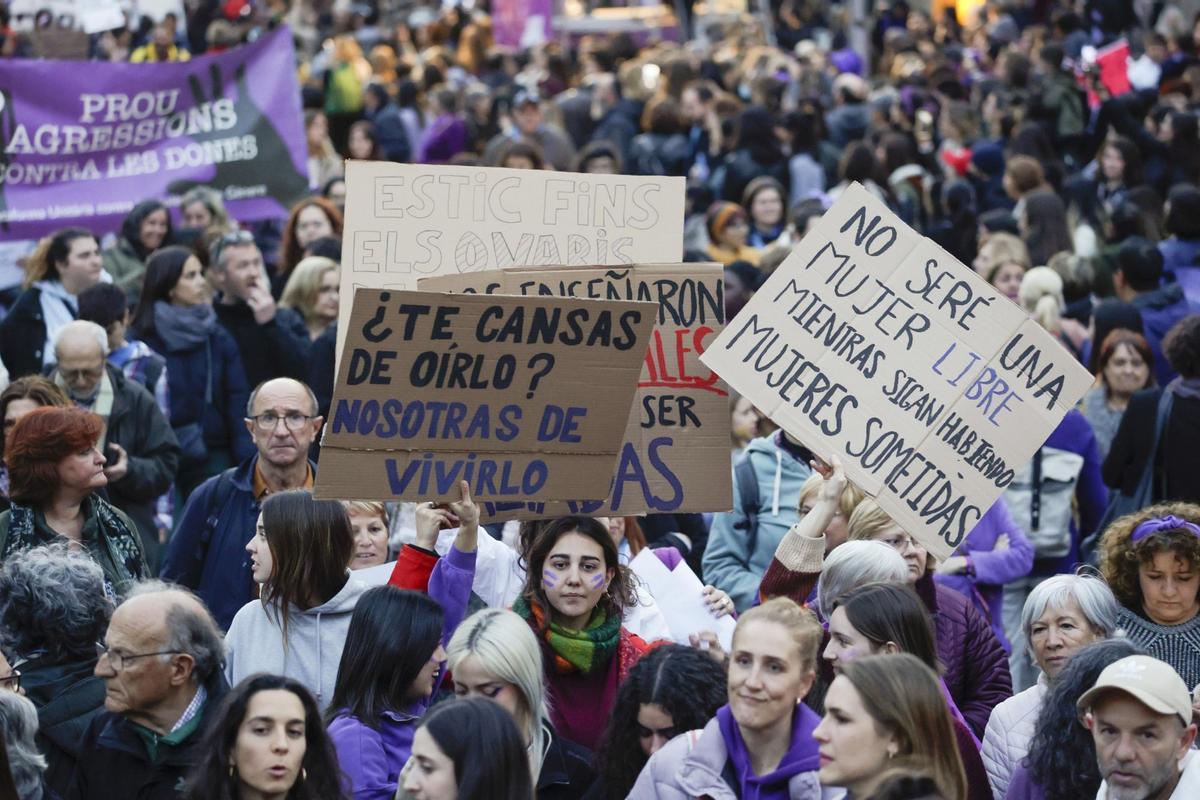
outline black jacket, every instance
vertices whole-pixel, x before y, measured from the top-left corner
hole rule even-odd
[[[577,744],[554,734],[544,756],[542,769],[538,776],[536,788],[536,800],[575,800],[582,797],[595,780],[595,773],[592,766],[592,755],[590,751]]]
[[[58,796],[67,792],[80,752],[81,742],[93,718],[103,711],[106,690],[104,680],[93,674],[96,660],[93,656],[85,661],[49,665],[36,658],[20,665],[22,689],[38,709],[39,727],[37,738],[38,749],[47,758],[48,768],[43,779],[47,787]]]
[[[262,325],[257,323],[249,306],[242,302],[231,304],[216,302],[214,306],[219,321],[233,337],[238,346],[249,387],[253,389],[266,380],[281,377],[287,377],[302,381],[308,380],[310,341],[307,327],[299,314],[290,309],[278,307],[274,319]]]
[[[10,380],[39,373],[43,370],[43,352],[47,345],[47,333],[40,302],[41,289],[31,287],[22,292],[0,325],[0,357],[9,373]]]
[[[1155,502],[1166,500],[1200,503],[1200,470],[1196,470],[1195,453],[1200,452],[1200,400],[1176,397],[1156,456],[1153,498]],[[1134,493],[1148,462],[1154,434],[1158,404],[1163,388],[1140,391],[1132,397],[1120,424],[1107,457],[1102,466],[1102,477],[1108,486],[1130,496]]]
[[[70,786],[63,800],[177,800],[183,796],[186,777],[200,756],[205,734],[218,716],[221,701],[229,689],[221,670],[217,669],[206,684],[208,695],[201,711],[203,715],[197,729],[179,746],[167,748],[157,764],[150,761],[144,742],[132,723],[119,715],[106,711],[95,716],[80,742],[80,754]]]
[[[128,472],[121,480],[108,484],[109,501],[123,511],[136,523],[144,543],[156,545],[147,551],[147,561],[154,567],[158,540],[155,519],[155,503],[168,489],[175,478],[180,456],[180,449],[174,432],[159,408],[153,396],[142,386],[125,378],[121,371],[109,365],[106,369],[113,386],[113,405],[108,422],[106,442],[119,444],[128,453]]]

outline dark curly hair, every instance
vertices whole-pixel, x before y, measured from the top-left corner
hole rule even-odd
[[[596,760],[607,798],[618,800],[628,795],[647,759],[640,746],[637,717],[642,704],[655,704],[672,717],[676,734],[702,728],[727,700],[725,669],[706,653],[686,646],[673,644],[658,647],[643,657],[631,671],[619,690],[608,724],[597,747]]]
[[[1076,653],[1046,693],[1024,763],[1034,783],[1042,788],[1045,800],[1074,800],[1078,798],[1095,796],[1101,782],[1092,734],[1079,723],[1076,705],[1079,696],[1093,685],[1105,667],[1121,659],[1142,652],[1135,644],[1124,638],[1097,641]]]
[[[1167,334],[1163,342],[1163,352],[1170,365],[1185,379],[1200,377],[1200,314],[1192,314],[1179,321]]]
[[[1171,530],[1154,533],[1134,545],[1130,540],[1136,527],[1147,520],[1171,515],[1200,525],[1200,506],[1188,503],[1175,502],[1157,504],[1117,519],[1103,534],[1100,544],[1100,570],[1119,602],[1128,609],[1140,613],[1142,606],[1142,595],[1139,579],[1139,568],[1152,562],[1155,554],[1170,551],[1189,564],[1191,569],[1200,568],[1200,538],[1185,530]]]

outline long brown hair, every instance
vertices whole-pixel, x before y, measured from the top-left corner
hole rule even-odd
[[[305,490],[293,490],[270,495],[262,505],[263,525],[273,564],[272,576],[262,587],[261,602],[279,618],[286,649],[289,614],[292,605],[304,611],[328,601],[344,587],[348,579],[347,568],[353,549],[353,531],[346,508],[339,501],[318,501]]]
[[[855,688],[865,708],[881,730],[893,736],[901,750],[888,766],[924,768],[932,775],[944,797],[961,798],[967,795],[967,783],[948,707],[935,673],[915,656],[906,653],[861,657],[843,665],[842,674]]]
[[[308,207],[316,206],[324,212],[330,223],[334,236],[341,237],[343,230],[343,215],[330,200],[319,196],[311,196],[300,201],[292,207],[283,232],[279,273],[281,277],[287,277],[304,256],[304,248],[299,245],[296,231],[299,215]]]
[[[636,603],[636,593],[631,575],[627,568],[620,564],[617,548],[606,527],[593,517],[581,516],[568,516],[558,518],[543,526],[530,528],[531,537],[523,555],[527,571],[525,584],[521,594],[531,606],[536,603],[549,613],[550,603],[542,587],[542,575],[546,559],[559,540],[570,533],[576,533],[597,543],[601,548],[604,556],[605,568],[613,570],[614,576],[607,590],[598,603],[610,615],[623,616],[625,609]]]

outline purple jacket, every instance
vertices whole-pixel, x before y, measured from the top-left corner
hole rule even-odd
[[[926,574],[916,582],[915,588],[933,618],[939,660],[945,668],[943,679],[962,714],[977,738],[983,736],[992,708],[1013,694],[1007,656],[987,621],[963,595],[952,589],[936,584],[930,575]]]
[[[940,584],[954,589],[970,599],[978,610],[990,621],[993,632],[1006,652],[1011,652],[1011,646],[1004,634],[1002,616],[1003,584],[1029,575],[1033,564],[1034,550],[1024,533],[1015,523],[1002,499],[997,499],[968,535],[964,544],[957,554],[969,556],[974,572],[973,578],[966,575],[936,575],[935,580]],[[995,551],[995,544],[1001,534],[1009,534],[1009,548]]]
[[[1012,777],[1004,800],[1045,800],[1045,795],[1043,789],[1033,781],[1025,764],[1022,762],[1017,765]]]
[[[410,756],[415,727],[432,701],[432,697],[420,700],[404,711],[384,711],[379,728],[373,729],[343,709],[329,725],[329,734],[337,752],[339,764],[352,786],[354,800],[391,800],[396,793],[401,770]],[[444,612],[442,643],[446,644],[465,616],[474,576],[476,553],[463,553],[452,547],[448,554],[436,563],[429,582],[429,596],[440,603]],[[435,679],[434,686],[440,685],[440,679]]]
[[[467,150],[468,142],[468,131],[466,123],[454,114],[444,114],[437,117],[426,130],[419,145],[417,159],[419,163],[441,164],[449,162],[454,156]]]

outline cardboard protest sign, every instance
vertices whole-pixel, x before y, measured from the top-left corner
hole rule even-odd
[[[578,513],[623,516],[665,512],[725,511],[731,507],[732,490],[729,463],[729,412],[727,387],[698,358],[723,327],[723,269],[718,264],[640,264],[629,267],[528,267],[425,279],[418,283],[422,290],[510,295],[649,300],[658,304],[656,323],[645,356],[612,485],[592,501],[580,496],[572,504],[514,503],[489,504],[484,510],[489,519],[536,518]]]
[[[850,186],[700,359],[797,439],[819,454],[837,453],[845,464],[848,478],[873,497],[904,528],[940,559],[952,552],[1091,384],[1093,378],[1058,341],[973,271],[904,224],[859,185]]]
[[[418,278],[516,266],[623,264],[679,261],[683,252],[684,178],[577,174],[546,171],[349,161],[346,170],[346,219],[343,235],[340,319],[348,318],[356,287],[416,290]],[[338,354],[346,341],[343,330],[338,331]]]
[[[156,198],[175,209],[186,191],[200,185],[220,191],[231,217],[242,221],[283,218],[293,203],[309,193],[307,158],[291,34],[284,26],[245,46],[188,61],[147,64],[90,62],[84,69],[76,62],[0,58],[0,238],[35,238],[74,224],[99,234],[117,230],[136,202]]]
[[[602,495],[608,488],[657,307],[647,302],[616,302],[553,298],[493,297],[359,289],[347,326],[348,338],[321,447],[322,466],[313,491],[318,498],[376,500],[457,500],[459,480],[468,480],[473,497],[483,500],[555,500]]]

